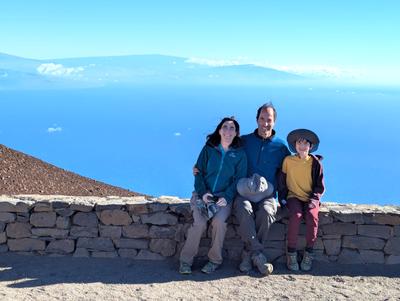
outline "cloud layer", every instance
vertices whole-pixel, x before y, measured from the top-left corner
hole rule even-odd
[[[37,67],[37,71],[38,73],[43,75],[58,76],[70,76],[78,74],[84,71],[84,69],[82,66],[76,67],[66,67],[61,64],[47,63],[43,63],[45,64],[42,64]]]

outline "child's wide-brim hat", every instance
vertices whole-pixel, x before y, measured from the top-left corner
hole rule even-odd
[[[312,144],[312,146],[309,152],[311,153],[317,150],[320,142],[318,137],[313,131],[306,129],[297,129],[290,132],[287,137],[287,140],[290,151],[294,153],[297,153],[296,148],[296,141],[300,139],[304,139],[308,141]]]
[[[255,203],[267,198],[271,197],[274,191],[274,188],[272,184],[268,182],[265,178],[255,173],[252,177],[247,178],[243,178],[238,181],[237,186],[237,190],[240,195],[246,199],[250,201]]]

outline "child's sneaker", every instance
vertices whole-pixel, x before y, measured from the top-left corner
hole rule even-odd
[[[304,252],[304,253],[302,261],[300,267],[301,265],[301,270],[306,271],[310,271],[312,267],[313,254],[309,252],[305,251]]]
[[[184,262],[180,262],[179,273],[182,274],[190,274],[192,273],[191,266],[192,265],[188,265],[190,264]]]
[[[287,268],[292,271],[299,271],[299,265],[297,261],[297,252],[287,252]]]
[[[214,272],[219,266],[219,264],[214,263],[210,261],[200,270],[204,273],[209,274],[210,274]]]

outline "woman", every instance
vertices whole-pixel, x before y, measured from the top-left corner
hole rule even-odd
[[[222,247],[227,227],[226,220],[230,215],[232,203],[236,195],[236,187],[237,181],[247,175],[247,160],[246,155],[241,146],[239,123],[232,117],[225,117],[218,125],[214,132],[207,136],[207,141],[199,156],[195,167],[198,171],[195,176],[195,191],[190,201],[193,214],[194,221],[188,232],[186,241],[180,255],[180,267],[179,272],[182,274],[190,274],[194,256],[197,254],[201,237],[207,226],[207,222],[208,218],[201,213],[198,204],[210,204],[214,198],[217,210],[212,219],[212,238],[211,247],[208,253],[209,262],[202,268],[202,272],[210,274],[215,271],[222,262]]]

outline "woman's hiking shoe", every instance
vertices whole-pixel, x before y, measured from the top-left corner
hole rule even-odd
[[[246,252],[246,254],[244,254],[241,262],[239,266],[239,270],[244,273],[247,273],[251,271],[252,269],[252,262],[251,257],[249,252]]]
[[[184,262],[180,262],[179,273],[182,274],[191,274],[192,272],[191,267],[192,266]]]
[[[299,271],[299,265],[297,261],[297,252],[287,252],[287,268],[292,271]]]
[[[210,261],[200,270],[204,273],[209,274],[210,274],[214,272],[219,266],[219,264],[214,263]]]
[[[301,265],[301,270],[306,271],[310,271],[312,267],[313,255],[312,253],[305,251],[304,250],[303,260],[302,258]]]
[[[256,255],[253,255],[252,258],[251,258],[254,265],[255,266],[256,266],[260,273],[264,275],[268,275],[272,273],[273,271],[273,265],[267,262],[267,260],[265,256],[261,252]]]

